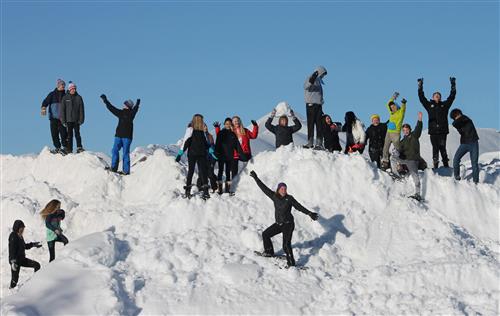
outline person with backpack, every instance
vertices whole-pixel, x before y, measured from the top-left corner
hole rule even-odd
[[[73,134],[77,144],[77,153],[80,153],[84,151],[82,144],[82,141],[80,133],[80,127],[84,122],[85,116],[83,99],[77,92],[77,85],[71,81],[68,87],[68,93],[61,99],[61,121],[67,130],[67,152],[72,154],[73,146]]]
[[[54,150],[50,151],[53,153],[59,153],[65,156],[66,150],[67,132],[61,121],[61,103],[62,99],[65,94],[65,82],[61,79],[57,79],[56,88],[48,94],[46,98],[43,100],[41,108],[41,115],[44,116],[48,115],[50,126],[51,135],[54,147]]]
[[[434,92],[430,100],[426,99],[423,88],[423,78],[418,79],[418,95],[421,103],[428,113],[428,133],[429,133],[432,146],[433,164],[434,169],[439,168],[439,153],[441,153],[441,157],[444,168],[449,168],[449,161],[446,149],[447,134],[449,134],[448,119],[448,112],[454,101],[456,94],[456,78],[450,77],[451,88],[449,97],[446,100],[442,101],[440,92]]]
[[[422,112],[418,112],[418,120],[415,129],[412,131],[410,124],[405,124],[402,126],[403,138],[400,142],[398,153],[399,153],[399,157],[395,157],[398,155],[392,155],[391,160],[391,165],[392,173],[397,177],[401,177],[398,166],[405,165],[408,169],[409,174],[413,178],[415,185],[415,194],[410,197],[420,201],[422,198],[420,194],[420,188],[421,186],[418,172],[421,159],[420,154],[420,146],[419,139],[421,135],[423,126],[422,121]]]
[[[322,66],[318,66],[314,72],[308,77],[304,83],[304,97],[306,105],[307,125],[307,131],[308,143],[303,147],[308,148],[314,148],[314,129],[316,126],[316,145],[317,149],[321,149],[323,144],[322,130],[322,119],[323,111],[322,107],[324,103],[322,84],[324,84],[323,79],[327,74],[326,68]]]
[[[255,171],[251,170],[250,175],[256,182],[256,183],[263,193],[273,201],[275,210],[275,223],[270,226],[262,233],[263,245],[264,249],[263,256],[272,257],[275,255],[273,245],[271,239],[274,236],[281,233],[283,234],[283,251],[285,252],[287,261],[287,267],[296,266],[291,243],[294,227],[295,228],[294,218],[291,212],[292,207],[309,216],[315,221],[318,219],[318,214],[308,210],[303,206],[292,196],[288,194],[286,183],[279,183],[277,187],[276,191],[269,189],[258,177]]]
[[[340,144],[339,136],[338,134],[341,129],[337,124],[333,122],[330,116],[325,114],[323,115],[322,124],[323,124],[322,129],[322,133],[324,140],[324,148],[330,152],[336,151],[341,152],[342,148]]]
[[[479,181],[479,167],[478,163],[479,155],[479,136],[472,120],[462,113],[461,109],[453,109],[450,113],[450,117],[453,121],[453,126],[456,128],[460,135],[460,145],[457,149],[453,159],[454,176],[456,180],[461,180],[460,173],[460,163],[463,156],[467,153],[469,153],[471,161],[473,181],[476,185]]]
[[[366,143],[370,145],[368,149],[371,162],[376,162],[378,168],[381,168],[381,159],[383,155],[383,149],[387,131],[387,123],[380,123],[380,116],[377,114],[375,114],[370,117],[372,123],[366,131]]]
[[[33,268],[36,273],[41,267],[37,261],[26,258],[25,250],[31,249],[33,247],[40,248],[41,246],[40,242],[35,242],[25,243],[23,236],[25,226],[22,220],[15,220],[13,226],[12,232],[10,234],[8,239],[9,247],[9,263],[11,267],[11,276],[10,289],[15,288],[18,282],[20,270],[21,267]]]
[[[128,100],[124,101],[122,109],[118,109],[110,103],[105,94],[101,94],[101,98],[109,111],[119,119],[117,127],[116,127],[114,143],[112,150],[112,154],[111,171],[117,172],[118,170],[120,151],[123,147],[123,154],[122,175],[130,175],[130,148],[133,136],[133,122],[139,109],[140,99],[137,99],[135,105],[132,100]]]
[[[276,109],[273,109],[270,116],[266,121],[265,126],[269,131],[275,135],[275,144],[277,149],[281,146],[286,146],[293,143],[293,134],[301,129],[302,125],[299,119],[294,114],[293,110],[290,110],[290,114],[292,118],[294,125],[292,126],[288,126],[288,119],[287,115],[280,116],[278,121],[278,125],[273,125],[272,122],[276,114]]]
[[[384,142],[382,162],[382,167],[384,170],[389,168],[389,152],[391,144],[393,145],[396,150],[399,150],[400,140],[400,135],[401,129],[405,114],[407,105],[407,100],[403,98],[401,101],[401,108],[395,102],[399,95],[399,93],[395,92],[388,102],[386,106],[390,114],[389,121],[387,125],[387,131],[386,136]]]
[[[60,242],[64,244],[64,246],[69,242],[67,238],[63,233],[60,223],[65,217],[65,211],[61,209],[61,202],[55,199],[50,201],[40,213],[41,217],[45,222],[46,229],[47,243],[49,251],[49,263],[55,259],[55,243]]]
[[[356,116],[353,111],[348,111],[345,115],[345,123],[341,130],[346,133],[346,147],[344,152],[345,154],[349,153],[358,152],[363,153],[365,144],[366,135],[364,129],[364,125]]]

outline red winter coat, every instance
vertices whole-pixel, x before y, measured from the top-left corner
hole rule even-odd
[[[258,135],[258,126],[256,125],[257,126],[253,126],[252,132],[246,128],[245,129],[245,135],[240,135],[238,130],[235,133],[241,145],[243,152],[248,155],[248,159],[252,158],[251,157],[251,154],[250,139],[256,139]],[[239,156],[237,151],[234,152],[234,158],[239,160]]]

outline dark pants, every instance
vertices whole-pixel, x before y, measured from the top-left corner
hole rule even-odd
[[[286,255],[288,265],[295,265],[291,243],[294,226],[294,222],[281,224],[275,223],[267,228],[262,234],[264,250],[266,254],[274,255],[274,250],[271,238],[276,235],[282,233],[283,235],[283,250]]]
[[[217,177],[214,172],[215,165],[215,161],[209,159],[207,163],[207,177],[209,181],[210,179],[210,183],[212,190],[216,190],[217,188]],[[203,186],[201,177],[198,177],[197,182],[197,186],[200,188]]]
[[[40,264],[36,261],[26,258],[19,262],[17,262],[18,267],[16,272],[11,267],[11,279],[10,288],[14,288],[17,285],[19,277],[19,274],[21,267],[35,268],[34,269],[35,272],[39,270],[40,268]]]
[[[59,119],[50,119],[50,127],[52,139],[54,147],[58,149],[62,147],[60,146],[66,147],[67,138],[67,134],[66,130]]]
[[[217,176],[218,181],[222,182],[222,178],[224,173],[225,173],[225,181],[228,182],[235,178],[238,173],[238,160],[233,160],[231,161],[218,161],[218,169],[219,167],[218,174],[218,178]]]
[[[378,168],[382,167],[381,166],[381,161],[383,153],[382,149],[378,150],[380,151],[374,150],[369,150],[369,155],[372,162],[376,162]]]
[[[443,164],[448,164],[448,158],[446,150],[446,145],[447,135],[445,134],[441,134],[439,135],[430,135],[430,138],[432,146],[433,161],[436,166],[439,162],[439,153],[441,153],[441,156]]]
[[[473,179],[474,183],[479,183],[479,168],[478,164],[479,152],[479,145],[477,141],[469,144],[461,144],[458,148],[456,152],[454,157],[453,162],[454,173],[455,179],[460,180],[460,163],[461,159],[466,153],[470,153],[471,165],[472,163]]]
[[[55,258],[55,243],[57,242],[61,242],[65,245],[69,242],[67,238],[64,235],[60,234],[57,238],[57,239],[47,242],[49,251],[49,262],[53,261]]]
[[[316,125],[316,145],[321,145],[322,141],[321,121],[323,113],[321,104],[311,104],[313,105],[306,104],[307,126],[308,145],[313,146],[314,144],[314,128]]]
[[[67,128],[67,147],[69,152],[72,152],[73,146],[73,134],[76,140],[77,146],[78,147],[83,147],[80,132],[80,126],[78,123],[72,122],[68,122],[67,124],[66,122]]]
[[[195,167],[197,164],[199,177],[201,178],[201,182],[202,186],[207,184],[207,160],[206,156],[188,156],[188,171],[186,183],[187,187],[191,186]]]

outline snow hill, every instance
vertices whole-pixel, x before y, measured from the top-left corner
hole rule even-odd
[[[395,182],[360,155],[349,156],[309,150],[291,146],[274,150],[274,140],[264,127],[265,118],[260,121],[262,135],[252,143],[254,158],[241,172],[234,197],[213,195],[206,203],[198,197],[186,201],[179,196],[186,174],[185,166],[174,162],[177,146],[151,146],[136,149],[132,155],[134,165],[130,176],[122,177],[103,170],[110,158],[103,154],[88,152],[64,157],[50,154],[45,147],[40,154],[21,156],[1,155],[1,202],[1,315],[145,315],[186,314],[467,314],[495,315],[499,313],[500,250],[499,227],[500,160],[499,135],[495,130],[481,128],[481,183],[476,186],[470,180],[457,182],[443,170],[439,176],[428,170],[422,173],[423,195],[427,202],[423,205],[405,197],[411,190],[412,182]],[[284,180],[288,185],[290,194],[311,210],[321,214],[317,223],[295,211],[294,251],[298,264],[308,266],[307,270],[281,269],[271,260],[253,255],[253,250],[261,250],[260,232],[273,222],[273,206],[247,174],[253,168],[271,189]],[[63,226],[70,242],[67,246],[57,245],[57,259],[49,265],[47,248],[29,250],[26,255],[40,262],[43,268],[35,274],[27,269],[22,269],[18,289],[7,290],[10,279],[7,240],[14,219],[21,219],[26,223],[25,241],[45,240],[45,229],[38,213],[51,198],[59,199],[67,213]],[[459,141],[454,131],[450,136],[448,151],[453,154]],[[423,156],[430,162],[428,136],[422,138]],[[305,143],[304,128],[296,137],[296,144]],[[275,250],[281,249],[281,238],[274,238]],[[470,178],[470,167],[466,162],[465,178]]]

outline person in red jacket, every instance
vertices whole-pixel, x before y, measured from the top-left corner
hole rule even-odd
[[[233,131],[236,135],[241,145],[243,152],[246,157],[240,157],[237,151],[234,152],[234,156],[236,163],[232,166],[234,167],[233,172],[234,175],[238,173],[238,161],[249,161],[252,157],[250,143],[250,139],[256,139],[258,135],[259,128],[257,123],[254,119],[251,122],[253,126],[252,131],[251,131],[244,127],[240,117],[234,115],[232,119],[233,127]]]

